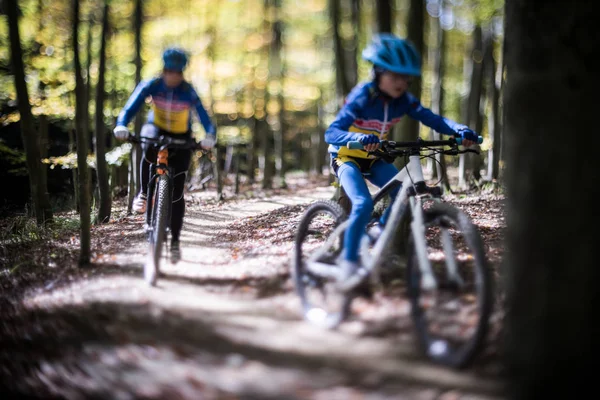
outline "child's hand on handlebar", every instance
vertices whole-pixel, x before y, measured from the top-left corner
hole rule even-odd
[[[373,134],[365,134],[360,137],[358,141],[363,144],[364,150],[368,152],[376,151],[379,147],[380,142],[379,137]]]
[[[127,127],[120,125],[122,126],[116,126],[113,131],[115,138],[121,141],[127,140],[129,136],[129,131]]]
[[[462,145],[465,147],[469,147],[477,143],[478,140],[478,136],[476,132],[468,128],[462,128],[458,133],[462,139]]]
[[[216,142],[215,138],[212,136],[208,136],[200,142],[200,146],[204,149],[207,150],[213,148]]]

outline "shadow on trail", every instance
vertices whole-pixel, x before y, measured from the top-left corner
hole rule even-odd
[[[197,398],[202,395],[233,394],[247,398],[275,399],[281,397],[283,390],[287,399],[299,398],[276,382],[279,375],[283,374],[283,382],[304,390],[315,390],[333,385],[341,385],[381,390],[396,384],[425,384],[431,387],[444,388],[434,375],[419,374],[401,378],[398,373],[378,372],[376,380],[364,370],[360,362],[349,362],[336,356],[300,354],[294,351],[274,350],[235,340],[226,332],[247,330],[238,334],[249,335],[258,334],[251,329],[229,324],[217,314],[205,311],[195,311],[189,315],[158,309],[150,304],[126,304],[115,302],[93,302],[80,305],[69,305],[59,308],[26,310],[17,308],[3,320],[0,335],[0,382],[8,395],[36,398],[115,398],[127,392],[129,398]],[[230,386],[231,379],[243,379],[235,385]],[[481,386],[470,390],[484,390]]]

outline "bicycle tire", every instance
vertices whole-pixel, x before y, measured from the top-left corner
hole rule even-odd
[[[157,178],[155,194],[156,198],[152,208],[151,231],[149,237],[149,251],[147,260],[144,267],[144,279],[150,285],[155,287],[160,267],[160,259],[162,255],[162,251],[163,245],[166,239],[166,232],[170,200],[169,180],[167,175],[159,175]]]
[[[460,308],[459,314],[463,320],[468,320],[466,331],[473,332],[458,345],[456,339],[440,339],[440,333],[443,329],[428,320],[428,314],[435,313],[423,305],[424,295],[421,286],[421,272],[418,266],[419,262],[416,252],[412,233],[410,233],[407,243],[408,247],[407,251],[408,255],[406,272],[407,276],[407,287],[411,305],[411,315],[415,326],[420,347],[424,354],[433,361],[440,364],[458,369],[464,368],[470,365],[483,348],[489,328],[489,321],[493,307],[493,283],[485,253],[482,239],[476,227],[465,213],[450,204],[437,202],[423,212],[425,226],[449,226],[457,228],[461,231],[464,242],[472,252],[472,259],[475,296],[474,303],[466,307],[460,303],[463,298],[473,302],[473,295],[461,298],[457,295],[452,301]],[[473,324],[472,320],[460,313],[470,308],[478,312],[478,320]],[[453,282],[442,280],[437,281],[445,285],[451,292],[458,291]],[[468,272],[466,265],[471,259],[467,256],[462,266],[464,270]],[[442,296],[442,289],[436,292]],[[434,327],[439,333],[433,333]],[[442,258],[447,259],[445,252]],[[447,308],[441,312],[448,312]],[[455,229],[454,234],[458,236]]]
[[[325,297],[328,285],[335,285],[334,281],[310,272],[306,267],[306,258],[309,254],[308,246],[318,246],[326,241],[328,234],[347,218],[345,212],[340,205],[333,201],[321,200],[313,203],[305,210],[297,229],[292,267],[292,277],[296,292],[300,299],[304,319],[314,324],[330,329],[337,327],[349,315],[351,302],[353,298],[351,294],[340,294],[339,307],[335,306],[336,310],[329,312],[318,306],[311,300],[312,294],[309,290],[314,289],[319,292]],[[328,253],[323,261],[335,266],[343,247],[343,235],[338,240],[338,248]],[[314,221],[320,222],[327,232],[319,237],[320,233],[311,226]],[[316,220],[321,216],[326,216],[321,220]],[[314,232],[315,238],[311,237]]]

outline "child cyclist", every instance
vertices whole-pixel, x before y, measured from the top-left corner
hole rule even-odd
[[[342,277],[341,288],[359,267],[359,245],[374,208],[363,174],[368,173],[367,179],[373,184],[379,187],[383,186],[399,172],[394,165],[368,152],[378,149],[380,140],[387,140],[391,127],[400,121],[401,117],[406,115],[443,134],[462,137],[464,147],[474,144],[478,138],[477,133],[465,126],[435,114],[421,105],[419,100],[407,90],[413,78],[421,75],[420,56],[412,44],[391,34],[377,34],[364,50],[361,56],[373,64],[372,80],[357,85],[349,94],[344,105],[325,133],[325,140],[328,144],[333,168],[343,188],[352,204],[349,220],[349,226],[344,237],[344,250],[341,265]],[[363,144],[364,150],[347,149],[346,144],[351,141],[358,141]],[[380,219],[379,229],[384,225],[390,211],[390,206]],[[392,197],[396,196],[400,189],[398,188],[391,193]]]
[[[191,135],[191,109],[195,109],[207,136],[200,144],[205,148],[212,148],[216,142],[215,128],[194,88],[182,76],[188,60],[186,53],[180,48],[167,48],[163,54],[163,73],[158,77],[140,82],[130,97],[117,120],[114,134],[117,139],[124,140],[129,136],[128,124],[139,110],[147,98],[151,98],[151,110],[148,114],[147,122],[141,129],[141,137],[157,138],[161,135],[188,139]],[[171,222],[171,260],[176,263],[180,257],[179,238],[185,211],[185,204],[183,196],[186,174],[190,164],[192,151],[179,149],[169,152],[169,164],[175,170]],[[157,158],[157,150],[149,144],[142,144],[143,153],[140,169],[141,190],[134,200],[132,208],[136,213],[144,213],[146,209],[146,196],[150,173],[150,163]]]

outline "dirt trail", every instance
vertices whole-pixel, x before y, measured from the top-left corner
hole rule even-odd
[[[11,314],[12,337],[0,336],[0,382],[7,390],[34,398],[189,399],[501,399],[502,388],[497,363],[492,361],[462,372],[436,366],[423,359],[416,351],[407,301],[398,300],[393,317],[396,326],[404,327],[399,333],[388,335],[390,315],[375,316],[371,322],[355,317],[335,331],[326,331],[309,325],[301,319],[299,304],[289,280],[289,266],[295,223],[305,205],[312,200],[331,198],[332,187],[310,187],[266,198],[233,201],[217,204],[206,200],[215,193],[195,193],[189,197],[182,241],[182,260],[175,265],[165,261],[157,287],[148,287],[141,278],[146,249],[139,217],[122,218],[118,245],[109,245],[111,238],[100,229],[94,233],[97,237],[94,267],[86,278],[58,278],[23,296],[18,312]],[[355,307],[372,308],[386,299],[376,297],[373,302],[357,301]]]

